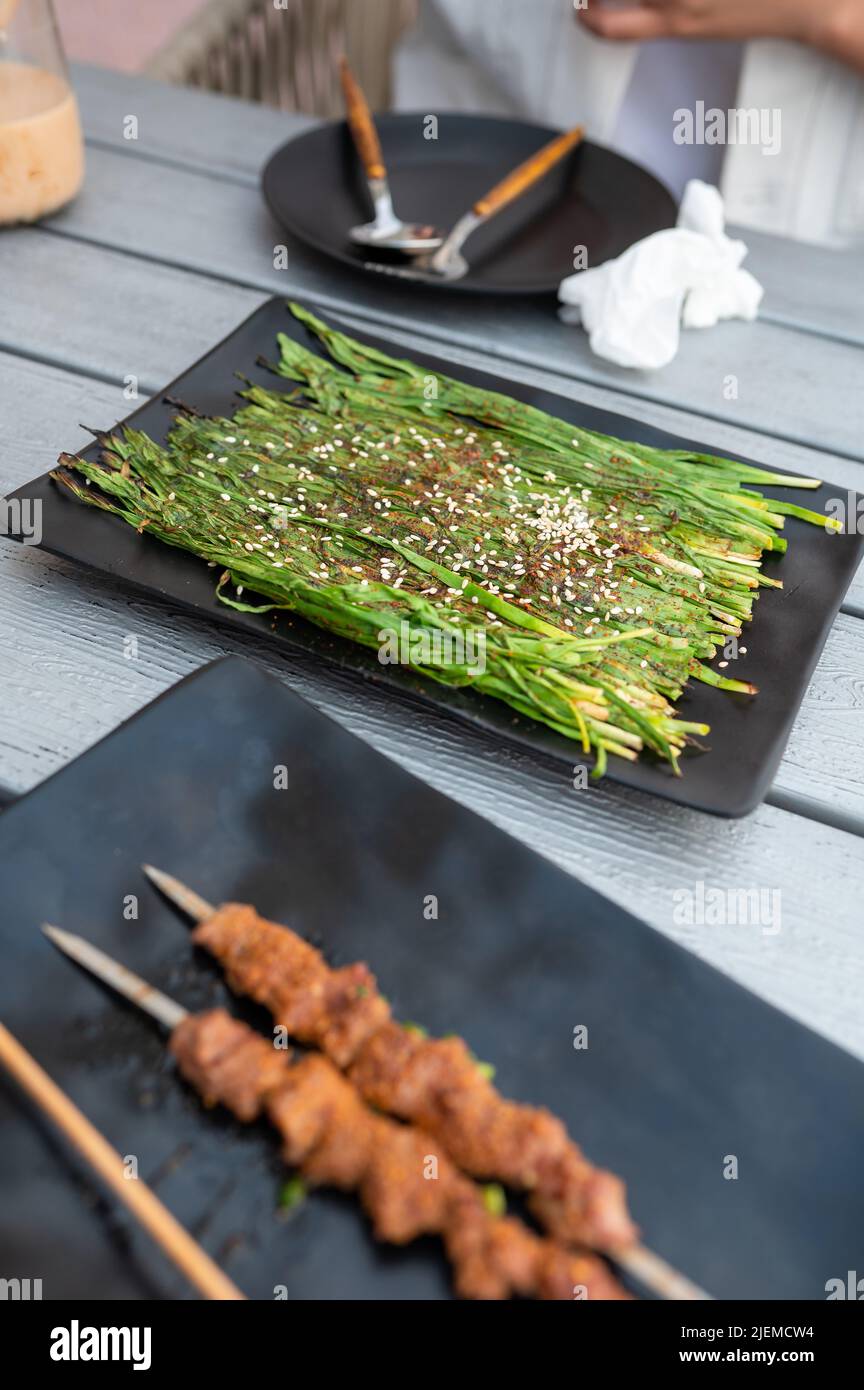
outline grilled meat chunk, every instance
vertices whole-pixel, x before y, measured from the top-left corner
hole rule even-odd
[[[431,1039],[409,1031],[391,1019],[389,1007],[380,994],[374,976],[362,962],[333,971],[320,953],[288,928],[264,920],[248,905],[226,904],[195,928],[194,939],[221,961],[232,988],[262,1003],[292,1036],[321,1050],[344,1070],[369,1104],[427,1130],[465,1172],[479,1178],[494,1178],[530,1194],[531,1211],[551,1235],[560,1241],[613,1251],[634,1243],[638,1233],[628,1213],[624,1185],[617,1177],[590,1164],[561,1122],[547,1110],[506,1101],[484,1076],[462,1038]]]
[[[499,1300],[516,1294],[551,1299],[573,1299],[575,1287],[585,1283],[592,1298],[616,1299],[629,1297],[597,1257],[576,1254],[534,1234],[520,1222],[489,1213],[481,1191],[450,1162],[427,1133],[372,1111],[340,1070],[324,1055],[310,1054],[297,1061],[220,1008],[200,1015],[188,1015],[175,1029],[169,1045],[182,1073],[208,1104],[222,1103],[244,1122],[266,1114],[283,1139],[284,1159],[311,1183],[357,1192],[378,1239],[400,1245],[426,1234],[440,1235],[453,1268],[455,1289],[461,1297]]]

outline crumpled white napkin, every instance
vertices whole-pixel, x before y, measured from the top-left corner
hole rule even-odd
[[[594,353],[628,368],[655,369],[669,364],[678,350],[681,327],[707,327],[727,318],[755,319],[763,291],[761,284],[740,265],[747,253],[746,243],[725,236],[723,202],[717,188],[693,179],[686,185],[675,228],[659,231],[638,242],[615,259],[565,278],[559,288],[559,298],[565,306],[560,312],[564,321],[582,323]]]

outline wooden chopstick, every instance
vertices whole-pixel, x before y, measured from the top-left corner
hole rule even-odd
[[[215,1300],[244,1300],[245,1296],[214,1262],[141,1179],[127,1179],[122,1158],[12,1034],[0,1022],[0,1061],[37,1105],[42,1109],[105,1183],[133,1214],[169,1258],[204,1297]]]

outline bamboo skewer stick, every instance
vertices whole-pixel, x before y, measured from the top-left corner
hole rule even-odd
[[[243,1300],[245,1296],[214,1262],[143,1181],[126,1177],[123,1160],[120,1155],[10,1032],[0,1022],[0,1061],[26,1094],[31,1098],[86,1161],[104,1183],[127,1207],[155,1242],[205,1298],[216,1300]],[[45,929],[59,945],[67,934]]]
[[[141,866],[145,874],[173,904],[196,922],[202,922],[214,914],[215,907],[186,886],[175,877],[146,863]]]
[[[43,930],[64,954],[162,1024],[170,1034],[169,1050],[207,1108],[218,1099],[240,1122],[251,1122],[265,1113],[289,1146],[283,1153],[284,1161],[318,1184],[356,1192],[378,1238],[398,1247],[423,1235],[439,1234],[453,1266],[460,1297],[498,1300],[515,1294],[559,1301],[571,1298],[583,1279],[587,1280],[585,1296],[626,1300],[629,1296],[595,1258],[538,1236],[516,1218],[490,1211],[482,1189],[471,1182],[442,1154],[445,1191],[441,1202],[419,1193],[429,1136],[368,1109],[355,1089],[331,1062],[308,1054],[294,1064],[290,1053],[271,1069],[268,1040],[220,1008],[193,1015],[84,938],[44,925]],[[344,1167],[338,1154],[330,1152],[336,1166],[322,1168],[317,1155],[344,1135],[352,1143],[354,1163]],[[396,1211],[386,1189],[405,1185],[409,1190],[395,1195]],[[243,1076],[243,1057],[256,1074]],[[414,1203],[413,1218],[405,1207]],[[408,1135],[407,1153],[401,1140]]]
[[[654,1252],[639,1243],[630,1248],[600,1251],[645,1287],[662,1299],[676,1301],[713,1301],[711,1296]],[[141,866],[147,876],[171,902],[196,922],[202,922],[214,914],[216,908],[173,876],[148,864]]]

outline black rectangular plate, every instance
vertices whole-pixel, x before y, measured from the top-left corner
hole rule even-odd
[[[746,815],[760,803],[771,782],[822,647],[864,550],[864,537],[857,534],[829,537],[820,529],[791,519],[786,526],[790,544],[787,556],[766,561],[769,572],[784,580],[785,591],[762,591],[747,642],[748,654],[734,662],[735,675],[759,686],[758,698],[727,694],[695,682],[679,703],[684,718],[710,724],[709,751],[690,751],[683,761],[682,778],[648,755],[634,764],[610,757],[608,775],[616,781],[698,809],[726,816]],[[216,599],[213,572],[198,558],[137,533],[118,518],[83,505],[45,475],[11,495],[42,501],[42,546],[53,553],[81,562],[237,627],[267,634],[287,648],[301,648],[384,686],[395,686],[466,721],[530,748],[571,768],[586,761],[579,744],[515,713],[501,702],[426,680],[406,668],[379,664],[375,653],[329,634],[290,614],[259,615],[234,612]],[[275,297],[256,311],[225,340],[128,419],[163,442],[176,412],[162,397],[167,394],[207,413],[229,413],[236,404],[237,373],[272,386],[274,376],[256,363],[260,355],[274,361],[278,330],[315,349],[317,340],[286,311],[284,301]],[[515,382],[451,364],[427,353],[410,353],[416,362],[482,387],[505,392],[582,427],[660,447],[710,450],[633,420]],[[825,484],[818,492],[765,488],[766,494],[821,510],[829,496],[846,497],[846,489]],[[400,357],[405,349],[363,334],[363,340]],[[94,459],[99,451],[92,445],[85,455]]]
[[[187,1006],[245,1009],[226,992],[217,965],[188,944],[189,926],[142,876],[142,860],[165,868],[212,900],[248,900],[320,945],[334,964],[367,958],[399,1017],[465,1036],[477,1056],[494,1063],[503,1094],[557,1111],[592,1158],[624,1176],[646,1241],[719,1299],[823,1299],[827,1280],[864,1267],[862,1064],[780,1013],[489,824],[401,770],[248,661],[229,657],[194,674],[1,815],[0,1017],[197,1237],[251,1298],[269,1299],[280,1284],[292,1299],[434,1299],[450,1297],[447,1266],[433,1241],[399,1251],[375,1247],[360,1211],[350,1199],[315,1193],[287,1219],[274,1215],[282,1171],[275,1134],[205,1110],[174,1074],[159,1027],[63,958],[38,930],[46,919],[87,937]],[[0,1073],[0,1261],[4,1277],[42,1277],[45,1298],[185,1297],[189,1291],[127,1220],[94,1201],[89,1183]],[[576,1026],[588,1027],[588,1049],[573,1049]],[[429,895],[437,897],[437,920],[423,914]],[[273,787],[278,766],[287,768],[287,788]],[[723,1178],[731,1155],[737,1159],[738,1179]],[[267,1033],[270,1019],[248,1013]]]

